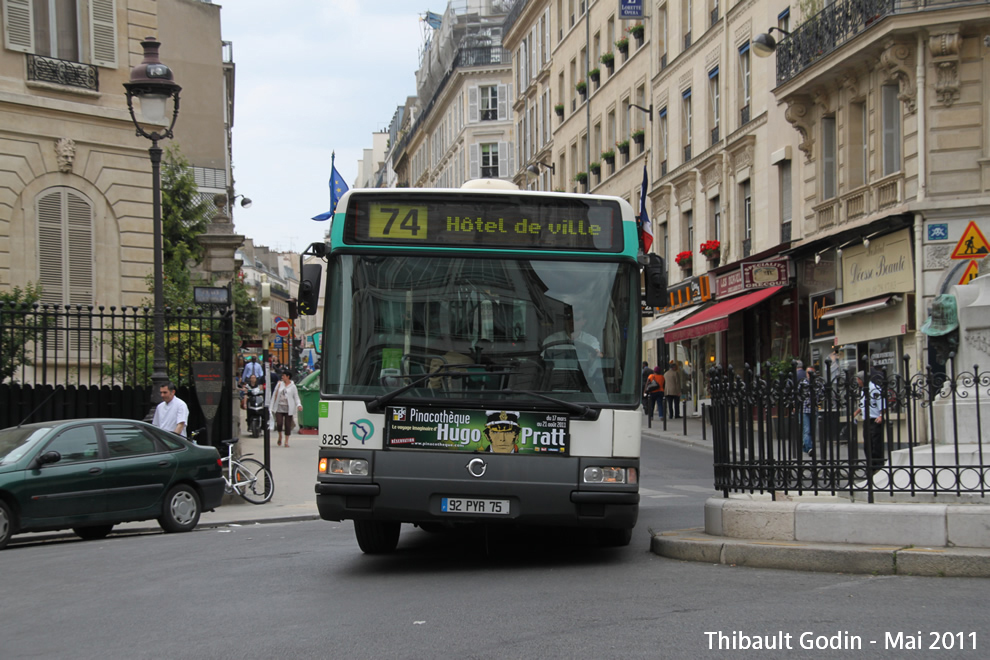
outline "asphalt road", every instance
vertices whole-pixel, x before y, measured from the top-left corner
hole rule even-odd
[[[395,556],[365,557],[356,546],[351,524],[319,521],[202,529],[183,535],[146,534],[86,542],[76,540],[13,545],[0,554],[4,596],[0,609],[2,658],[500,658],[684,658],[715,657],[806,658],[986,658],[986,580],[856,576],[776,571],[673,561],[649,553],[647,529],[699,526],[711,481],[710,454],[662,441],[646,440],[643,452],[643,507],[632,545],[621,549],[598,549],[586,535],[558,532],[530,535],[475,532],[436,535],[405,527]],[[824,640],[862,647],[854,650],[801,649],[802,633]],[[759,638],[791,646],[786,651],[738,650]],[[887,634],[903,648],[918,639],[920,651],[889,649]],[[955,646],[948,650],[929,649],[936,631],[941,643]],[[718,651],[719,631],[730,648]]]

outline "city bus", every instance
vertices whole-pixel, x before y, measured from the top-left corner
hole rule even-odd
[[[316,498],[322,520],[352,520],[360,550],[373,554],[394,552],[403,522],[431,531],[468,524],[587,528],[601,545],[627,546],[638,517],[641,432],[641,360],[640,249],[636,219],[629,203],[617,197],[525,191],[505,182],[482,180],[457,189],[353,189],[342,195],[334,214],[328,242],[312,244],[305,253],[326,259],[324,284],[320,260],[303,265],[298,299],[300,313],[312,314],[324,303],[318,432],[320,443]]]

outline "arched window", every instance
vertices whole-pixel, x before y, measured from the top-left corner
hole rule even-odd
[[[84,305],[94,304],[95,293],[93,219],[93,205],[80,191],[65,187],[55,187],[44,190],[36,199],[36,209],[38,233],[38,280],[42,287],[42,302],[63,304]]]

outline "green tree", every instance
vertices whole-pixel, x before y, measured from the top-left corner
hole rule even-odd
[[[200,199],[193,172],[189,163],[182,155],[177,145],[171,144],[165,151],[162,163],[162,223],[164,272],[166,283],[166,305],[179,306],[192,303],[192,287],[187,261],[192,260],[197,264],[203,259],[204,249],[197,239],[207,228],[210,221],[211,205]]]
[[[21,314],[19,310],[29,307],[34,303],[40,300],[42,292],[41,284],[28,283],[25,288],[15,287],[8,293],[0,293],[0,355],[0,383],[13,378],[19,368],[27,361],[27,344],[35,339],[38,330],[34,314],[28,315],[32,319],[30,326],[25,315]]]
[[[241,278],[242,271],[238,270],[232,283],[232,297],[235,307],[234,330],[242,342],[257,335],[259,310],[258,303],[251,298],[250,291]]]

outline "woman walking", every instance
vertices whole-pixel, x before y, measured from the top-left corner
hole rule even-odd
[[[295,383],[292,382],[290,370],[286,369],[281,372],[281,379],[276,386],[271,398],[270,407],[270,413],[274,415],[276,429],[278,433],[278,439],[277,444],[281,447],[283,439],[283,427],[285,438],[285,447],[289,447],[289,439],[294,423],[293,415],[303,410]]]

